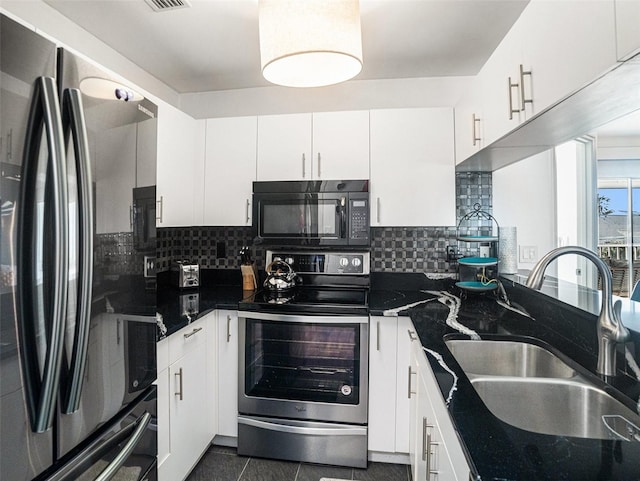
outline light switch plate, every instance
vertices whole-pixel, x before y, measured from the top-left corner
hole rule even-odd
[[[535,263],[538,259],[537,246],[519,246],[519,262],[528,263]]]

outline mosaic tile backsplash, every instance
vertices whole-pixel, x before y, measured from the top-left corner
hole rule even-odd
[[[375,227],[371,229],[371,271],[376,272],[428,272],[443,273],[456,271],[456,264],[447,262],[447,249],[452,246],[460,256],[478,255],[476,244],[457,243],[456,238],[457,226],[425,226],[421,227]],[[252,227],[198,227],[166,228],[158,229],[157,267],[159,272],[169,270],[172,260],[188,259],[197,262],[205,269],[237,269],[240,264],[239,252],[243,246],[252,244]],[[483,211],[492,212],[492,177],[490,172],[465,172],[456,174],[457,220],[473,210],[474,204],[479,203]],[[466,234],[485,235],[490,233],[491,223],[486,221],[476,221],[460,226]],[[259,269],[264,269],[264,247],[252,246],[253,256]]]

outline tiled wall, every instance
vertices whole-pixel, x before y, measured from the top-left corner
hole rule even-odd
[[[133,246],[133,234],[129,232],[119,232],[121,233],[98,234],[95,238],[95,243],[94,247],[96,251],[94,270],[98,270],[105,275],[142,275],[144,268],[144,254],[136,252]]]
[[[200,227],[164,228],[156,230],[158,234],[156,267],[160,272],[168,270],[173,260],[186,259],[197,262],[203,269],[239,269],[240,261],[239,252],[243,246],[251,246],[253,237],[251,227],[224,227],[202,226]],[[264,249],[257,247],[252,247],[253,257],[259,269],[263,267]]]
[[[425,227],[376,227],[371,229],[371,244],[372,272],[455,272],[456,265],[447,263],[447,246],[453,246],[464,255],[474,255],[476,245],[456,242],[456,226],[427,226]],[[237,269],[239,265],[239,252],[243,245],[252,246],[252,231],[250,227],[192,227],[190,228],[166,228],[158,229],[158,248],[157,267],[160,272],[168,270],[173,260],[186,259],[198,262],[202,268]],[[466,172],[456,174],[457,213],[457,221],[473,209],[474,204],[479,203],[482,209],[491,213],[492,207],[491,172]],[[487,234],[491,226],[490,221],[466,223],[460,226],[466,234]],[[259,269],[264,269],[264,248],[255,245],[252,250]]]

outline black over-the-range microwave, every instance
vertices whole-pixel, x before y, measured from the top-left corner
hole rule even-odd
[[[369,180],[328,180],[326,181],[274,181],[253,183],[253,214],[254,242],[271,245],[328,246],[370,246],[369,197]]]

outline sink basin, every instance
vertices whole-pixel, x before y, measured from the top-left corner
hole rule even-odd
[[[640,416],[635,412],[581,375],[556,355],[544,348],[532,343],[514,340],[494,340],[446,339],[445,344],[469,378],[473,387],[489,410],[499,419],[517,428],[541,434],[596,439],[617,439],[629,441],[640,441]]]
[[[581,381],[536,378],[494,377],[478,377],[470,380],[473,386],[489,410],[499,419],[520,429],[543,434],[596,439],[611,439],[630,440],[630,429],[640,427],[640,416],[604,391]]]
[[[455,339],[445,341],[446,345],[467,375],[471,377],[484,375],[497,376],[560,378],[572,378],[576,373],[573,369],[549,351],[539,346],[527,342],[511,341]]]

